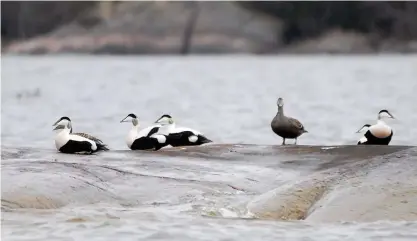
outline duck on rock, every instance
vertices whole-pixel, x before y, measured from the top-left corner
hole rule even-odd
[[[172,117],[167,114],[163,114],[155,123],[163,126],[158,130],[157,134],[164,136],[168,139],[168,143],[173,147],[184,146],[189,146],[200,145],[212,142],[200,132],[186,127],[177,127]]]
[[[73,129],[71,125],[70,132],[70,134],[75,135],[76,135],[87,138],[96,142],[97,143],[103,143],[103,141],[93,136],[86,133],[79,132],[73,133]],[[58,124],[53,130],[57,132],[57,133],[66,128],[64,124]]]
[[[55,138],[55,143],[56,147],[59,151],[63,153],[74,154],[91,154],[98,151],[107,151],[109,150],[105,144],[99,139],[95,137],[85,133],[72,133],[72,126],[70,118],[63,116],[59,120],[52,125],[55,126],[54,131],[58,131]]]
[[[129,132],[126,138],[126,143],[128,147],[132,150],[158,150],[168,145],[167,138],[161,135],[156,134],[162,125],[158,124],[154,124],[139,131],[139,120],[135,114],[131,113],[119,122],[127,122],[131,121],[133,125],[132,129]]]
[[[368,129],[362,138],[358,141],[357,145],[387,145],[389,144],[391,140],[393,135],[393,131],[391,127],[386,124],[382,119],[386,118],[390,118],[395,119],[391,113],[388,110],[384,109],[378,113],[377,123],[373,125],[365,124],[362,128],[357,131],[358,133],[362,131],[364,127],[368,127]]]
[[[297,144],[297,138],[303,134],[308,132],[304,127],[301,122],[294,118],[285,116],[284,113],[284,102],[282,98],[280,97],[277,102],[278,110],[277,114],[276,115],[273,119],[271,123],[271,127],[274,133],[283,138],[282,146],[283,145],[285,145],[285,140],[288,139],[295,139],[295,144]]]

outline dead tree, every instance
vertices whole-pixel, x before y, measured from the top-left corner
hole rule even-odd
[[[195,26],[196,26],[200,11],[199,3],[196,1],[191,1],[186,3],[189,7],[191,11],[185,27],[182,39],[182,43],[180,51],[180,54],[185,55],[189,53],[192,42],[192,38],[194,33]]]

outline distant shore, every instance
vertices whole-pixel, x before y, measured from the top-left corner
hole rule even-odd
[[[365,37],[357,34],[339,31],[333,31],[319,38],[303,41],[299,43],[283,47],[265,46],[260,47],[251,39],[218,33],[199,34],[193,37],[193,41],[188,54],[271,54],[318,54],[322,53],[335,54],[365,54],[388,53],[417,53],[417,41],[412,41],[405,43],[388,41],[380,47],[373,47]],[[169,55],[181,54],[181,38],[175,35],[162,38],[140,34],[114,34],[110,33],[97,36],[84,35],[61,37],[46,36],[20,41],[12,41],[2,48],[2,53],[38,55],[45,54],[76,53],[85,54],[146,55],[171,54]]]
[[[340,5],[313,4],[308,12],[302,11],[306,7],[301,3],[273,3],[273,12],[268,6],[251,2],[246,3],[224,2],[128,2],[107,1],[90,2],[81,2],[53,3],[49,6],[29,3],[2,3],[4,18],[2,15],[2,53],[21,54],[53,54],[64,53],[136,55],[145,54],[224,54],[235,53],[258,54],[278,54],[282,53],[297,54],[337,53],[344,54],[401,53],[417,53],[417,38],[413,38],[413,28],[402,33],[398,28],[376,29],[373,21],[378,21],[379,15],[367,16],[371,13],[361,8],[368,7],[377,10],[391,5],[369,5],[358,3],[343,3],[354,9],[347,10]],[[339,19],[325,20],[314,17],[323,8],[329,8],[337,14],[343,15]],[[358,19],[349,18],[348,24],[357,26],[346,30],[344,19],[354,13]],[[400,20],[391,16],[392,25]],[[362,18],[368,19],[366,23],[360,22]],[[45,9],[52,9],[48,13]]]

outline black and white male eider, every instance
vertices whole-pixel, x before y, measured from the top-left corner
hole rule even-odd
[[[132,129],[129,132],[126,138],[126,143],[128,147],[132,150],[158,150],[168,145],[168,142],[166,136],[156,134],[161,126],[160,124],[152,125],[143,129],[139,131],[139,122],[137,117],[135,114],[131,113],[119,122],[127,122],[131,121],[133,125]]]
[[[70,118],[63,116],[59,120],[52,125],[55,126],[54,131],[58,131],[55,138],[55,143],[56,147],[59,151],[63,153],[74,154],[90,154],[99,151],[107,151],[109,150],[105,144],[99,139],[88,134],[84,133],[72,133],[72,127]]]
[[[381,119],[386,118],[390,118],[395,119],[391,113],[388,110],[384,109],[378,113],[378,116],[377,123],[373,125],[366,124],[360,129],[356,132],[360,132],[364,127],[368,127],[368,129],[362,138],[358,141],[357,145],[387,145],[389,144],[391,140],[393,135],[393,131],[391,127],[390,127]]]
[[[158,130],[157,134],[162,135],[168,138],[168,142],[171,146],[175,147],[182,146],[189,146],[200,145],[212,142],[200,132],[186,127],[177,127],[172,117],[167,114],[163,114],[155,123],[162,125]]]

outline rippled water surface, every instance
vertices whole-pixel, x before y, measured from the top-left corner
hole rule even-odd
[[[299,145],[330,145],[355,144],[360,135],[355,133],[364,123],[374,123],[379,109],[388,109],[397,119],[387,121],[394,129],[393,145],[416,145],[417,101],[417,56],[385,56],[254,57],[239,56],[233,57],[97,57],[79,56],[21,57],[3,56],[1,79],[1,138],[2,146],[41,148],[38,156],[18,161],[38,160],[55,154],[52,125],[61,116],[69,116],[73,122],[74,131],[88,132],[100,138],[116,151],[128,150],[124,139],[131,125],[119,122],[129,113],[138,114],[141,126],[147,126],[164,113],[171,114],[178,124],[200,130],[216,143],[280,144],[282,140],[271,132],[270,123],[276,112],[276,100],[280,96],[285,99],[285,114],[298,118],[309,132],[298,138]],[[152,190],[158,183],[127,189],[127,195],[143,190],[147,193],[158,193],[157,198],[137,205],[110,204],[105,202],[93,205],[72,204],[56,210],[36,210],[2,211],[2,237],[9,240],[243,240],[415,240],[417,236],[417,222],[411,222],[339,223],[284,222],[253,219],[245,210],[244,205],[258,195],[276,187],[286,181],[297,178],[297,170],[266,171],[260,166],[234,163],[233,168],[219,162],[210,164],[207,160],[193,167],[195,172],[204,177],[205,166],[221,170],[236,178],[247,173],[262,175],[270,182],[262,190],[235,198],[213,194],[212,200],[198,203],[197,198],[208,199],[203,193],[188,193],[186,198],[174,200],[167,195],[178,190],[179,186],[168,186],[163,190]],[[164,175],[169,162],[156,161],[148,172]],[[129,155],[117,155],[118,162],[113,162],[112,166],[122,165],[130,168]],[[221,181],[226,175],[212,172],[210,178]],[[190,168],[185,161],[179,172]],[[18,160],[2,160],[2,166]],[[132,169],[144,171],[143,167],[132,165]],[[115,157],[105,153],[103,159]],[[2,179],[2,186],[7,185],[8,180]]]

